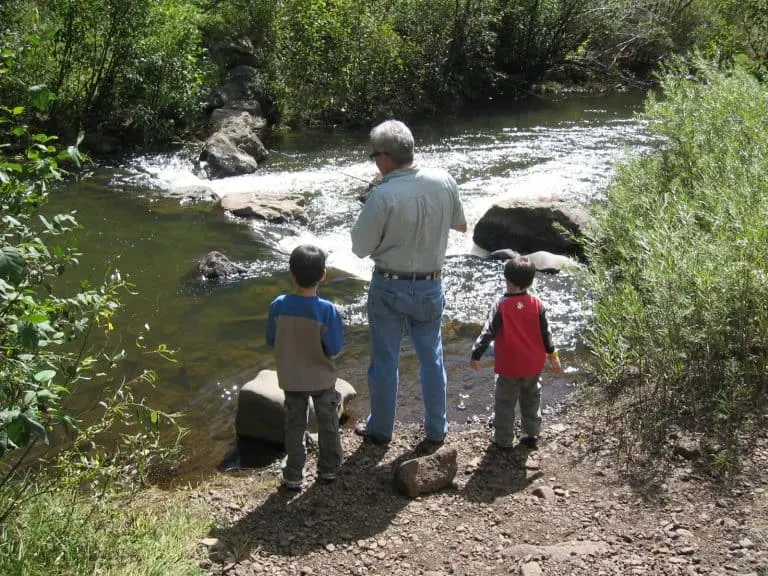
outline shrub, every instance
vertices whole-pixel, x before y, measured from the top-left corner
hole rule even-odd
[[[765,400],[768,369],[768,257],[768,185],[764,176],[768,167],[768,134],[765,130],[768,99],[764,86],[742,68],[719,69],[713,64],[700,59],[671,66],[662,81],[663,98],[650,97],[643,117],[652,133],[664,141],[655,154],[635,159],[619,169],[604,205],[596,213],[597,222],[588,239],[586,249],[592,269],[586,283],[594,298],[594,312],[586,338],[594,354],[593,376],[610,394],[628,393],[632,406],[625,414],[633,433],[648,449],[661,448],[668,434],[677,427],[711,437],[724,449],[736,448],[740,434],[748,432]]]
[[[145,371],[132,381],[117,379],[110,373],[126,353],[121,348],[108,352],[106,346],[120,302],[118,296],[130,287],[121,280],[119,271],[113,271],[100,286],[83,283],[74,295],[59,289],[58,278],[77,262],[79,256],[72,237],[78,227],[74,212],[45,216],[42,210],[52,184],[64,176],[63,161],[75,166],[84,159],[75,146],[60,151],[55,144],[58,138],[30,131],[24,106],[7,107],[0,103],[0,216],[0,406],[0,525],[44,483],[71,482],[79,489],[89,487],[103,492],[121,484],[130,488],[141,484],[152,461],[172,455],[177,445],[160,444],[160,424],[175,424],[175,416],[154,411],[131,390],[136,382],[154,383],[154,373]],[[84,380],[102,382],[103,398],[93,400],[90,416],[80,419],[65,410],[65,399]],[[0,44],[0,84],[17,80],[17,68],[13,49]],[[40,110],[46,109],[54,95],[38,86],[29,100]],[[59,440],[55,450],[41,451],[54,438]],[[28,455],[36,455],[36,466],[31,468]],[[38,467],[43,462],[50,464],[50,472]],[[168,352],[162,345],[155,351],[166,356]],[[100,339],[101,348],[93,344],[93,336]]]

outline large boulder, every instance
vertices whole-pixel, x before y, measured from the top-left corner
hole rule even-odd
[[[306,200],[304,196],[297,194],[260,193],[247,191],[229,193],[221,199],[220,204],[222,208],[239,217],[262,219],[272,222],[281,223],[289,220],[293,220],[304,223],[308,220],[304,207]]]
[[[267,122],[262,118],[255,117],[246,111],[238,110],[237,112],[228,115],[222,119],[217,133],[222,134],[240,150],[254,158],[258,163],[267,158],[268,152],[259,137]]]
[[[238,436],[258,439],[278,444],[284,444],[284,425],[285,413],[284,404],[285,396],[283,390],[279,388],[276,370],[261,370],[254,379],[243,385],[239,391],[235,427]],[[339,415],[342,416],[345,404],[356,397],[357,393],[353,386],[345,380],[338,378],[335,385],[336,389],[341,395],[341,402],[339,406]],[[317,428],[312,402],[310,400],[309,430],[314,433]]]
[[[574,239],[580,237],[591,219],[588,212],[578,205],[559,197],[548,196],[537,198],[509,198],[498,201],[481,218],[474,229],[473,240],[480,247],[491,252],[502,249],[510,249],[524,254],[544,251],[556,254],[565,254],[583,257],[583,249]]]
[[[223,134],[217,132],[207,139],[200,156],[200,161],[207,163],[206,170],[211,177],[218,178],[254,173],[258,167],[257,161],[250,155],[241,150],[228,138]]]
[[[240,66],[258,66],[258,58],[252,42],[248,37],[243,37],[232,40],[228,40],[214,45],[210,52],[216,62],[224,69],[228,69]]]

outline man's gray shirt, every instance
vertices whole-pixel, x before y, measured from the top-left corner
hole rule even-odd
[[[456,182],[446,171],[438,168],[420,168],[412,167],[392,171],[383,178],[381,183],[372,190],[351,232],[353,252],[359,257],[371,256],[377,267],[400,272],[430,272],[440,270],[443,264],[450,229],[465,225],[466,221]]]

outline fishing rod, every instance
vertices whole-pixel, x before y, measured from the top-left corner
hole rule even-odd
[[[330,168],[330,169],[349,178],[368,184],[371,182],[366,179],[353,175],[343,171],[336,168]],[[285,153],[275,150],[271,149],[267,149],[269,153],[273,153],[282,156],[295,160],[299,158],[299,156]]]

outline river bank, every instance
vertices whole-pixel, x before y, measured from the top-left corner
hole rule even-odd
[[[768,438],[763,434],[740,474],[714,483],[699,471],[697,458],[681,449],[681,439],[670,439],[671,462],[653,477],[628,477],[616,462],[617,437],[605,428],[600,412],[589,406],[579,394],[572,394],[546,418],[539,451],[500,453],[489,449],[490,431],[486,424],[453,425],[447,442],[458,450],[459,469],[454,488],[410,500],[396,493],[392,485],[393,466],[416,454],[423,435],[417,424],[400,425],[389,447],[370,446],[345,429],[342,438],[346,459],[340,478],[333,484],[313,483],[314,455],[310,458],[306,488],[298,494],[279,489],[279,462],[262,470],[221,475],[189,492],[189,505],[201,506],[212,513],[215,524],[199,545],[206,576],[268,574],[366,574],[475,575],[479,574],[570,575],[627,574],[650,575],[759,575],[768,572],[768,479],[762,474],[768,459]]]

